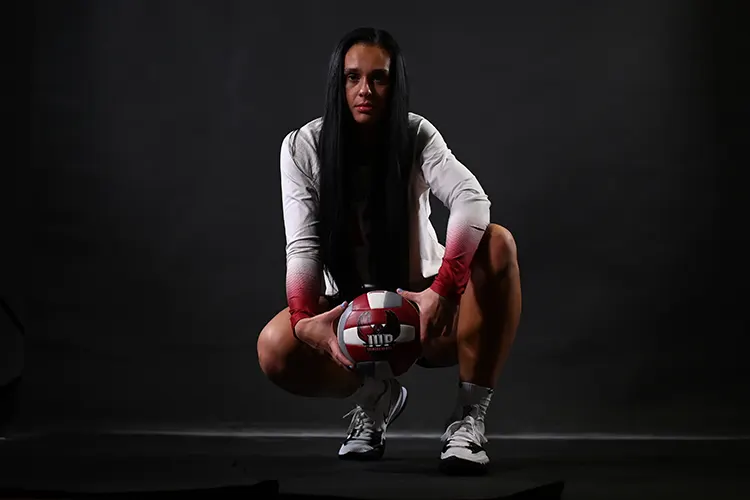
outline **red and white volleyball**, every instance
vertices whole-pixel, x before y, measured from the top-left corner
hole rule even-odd
[[[419,312],[413,304],[394,292],[377,290],[367,292],[354,299],[348,306],[339,319],[337,326],[337,335],[340,347],[344,355],[355,364],[374,362],[388,365],[391,375],[395,377],[405,373],[414,364],[421,354],[421,345],[419,331]]]

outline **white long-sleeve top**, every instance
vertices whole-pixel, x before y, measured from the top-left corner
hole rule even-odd
[[[491,203],[474,174],[456,158],[435,126],[422,116],[409,112],[409,129],[416,136],[413,174],[410,182],[412,192],[410,214],[412,225],[417,230],[410,232],[410,283],[419,283],[423,278],[436,277],[431,287],[440,295],[454,298],[462,294],[468,281],[471,260],[489,223]],[[281,190],[286,242],[286,288],[293,326],[301,318],[314,315],[320,294],[335,295],[338,291],[335,281],[324,267],[319,254],[318,211],[320,168],[316,147],[322,124],[322,118],[316,118],[300,128],[292,145],[293,132],[289,132],[282,141],[280,155]],[[440,243],[430,219],[430,191],[446,206],[450,213],[447,226],[446,245]],[[367,247],[357,245],[358,253],[365,260]]]

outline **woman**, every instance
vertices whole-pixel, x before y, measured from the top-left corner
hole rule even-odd
[[[280,162],[287,259],[286,282],[288,307],[275,316],[262,331],[257,342],[260,367],[271,381],[288,392],[309,397],[351,398],[355,404],[348,433],[338,453],[344,459],[379,459],[384,453],[386,428],[404,409],[408,391],[395,379],[383,381],[365,377],[354,371],[339,349],[333,325],[349,301],[368,288],[396,290],[419,306],[423,355],[418,364],[425,367],[459,366],[460,379],[456,405],[442,439],[441,468],[446,472],[484,472],[489,461],[485,450],[484,421],[494,386],[513,342],[521,311],[521,292],[515,242],[507,229],[489,222],[490,202],[473,174],[455,158],[436,128],[423,117],[410,112],[407,74],[403,56],[395,40],[385,31],[362,27],[343,36],[331,57],[324,115],[289,133],[282,141]],[[450,210],[445,248],[439,243],[428,216],[430,191]]]

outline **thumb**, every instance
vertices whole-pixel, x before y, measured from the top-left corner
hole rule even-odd
[[[327,319],[334,320],[341,316],[345,310],[349,302],[345,301],[343,303],[325,313]]]
[[[408,300],[413,301],[417,300],[416,299],[418,294],[413,292],[407,291],[400,288],[397,288],[397,293]]]
[[[328,344],[329,348],[329,353],[333,360],[341,366],[347,369],[352,370],[354,366],[353,362],[344,355],[339,346],[337,339],[331,339]]]
[[[406,291],[398,287],[397,293],[407,300],[419,311],[420,307],[419,300],[420,294],[414,292]]]

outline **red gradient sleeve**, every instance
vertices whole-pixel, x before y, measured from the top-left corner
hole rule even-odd
[[[458,302],[465,291],[470,275],[471,262],[481,239],[486,229],[486,225],[473,225],[472,217],[463,216],[449,217],[446,240],[446,251],[439,272],[430,288],[440,295],[454,301]]]
[[[316,265],[315,261],[307,260],[298,258],[290,260],[287,266],[286,281],[286,295],[291,317],[291,322],[293,331],[300,319],[314,316],[316,313],[320,291],[320,281],[317,276]]]
[[[294,136],[290,132],[282,142],[280,160],[282,203],[286,242],[286,295],[291,317],[291,325],[294,330],[300,319],[315,316],[322,287],[322,266],[319,256],[317,188],[310,167],[314,153],[310,139],[301,133],[296,136],[294,157],[291,152],[290,141]]]
[[[469,279],[471,262],[482,238],[490,222],[490,201],[475,175],[455,157],[438,130],[428,120],[422,119],[418,132],[417,143],[420,149],[421,171],[432,192],[450,211],[447,227],[445,254],[437,276],[430,288],[440,295],[457,301],[464,292]]]

